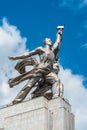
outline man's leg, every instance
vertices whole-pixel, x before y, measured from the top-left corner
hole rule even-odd
[[[54,72],[49,73],[46,77],[46,82],[50,83],[52,85],[51,89],[53,97],[52,98],[58,97],[59,95],[59,83],[60,81],[57,74]]]
[[[15,104],[16,104],[23,101],[24,99],[30,91],[32,88],[36,83],[37,82],[39,81],[40,77],[35,77],[37,78],[33,78],[29,80],[29,81],[23,88],[19,93],[15,99],[14,99],[12,103]]]

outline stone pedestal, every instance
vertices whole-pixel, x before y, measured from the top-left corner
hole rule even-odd
[[[63,99],[59,97],[55,99],[49,100],[43,97],[38,97],[40,98],[37,98],[27,101],[11,106],[0,109],[0,130],[74,130],[74,116],[71,112],[71,107],[69,103]]]

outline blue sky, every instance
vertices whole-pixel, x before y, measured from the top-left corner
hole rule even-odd
[[[1,18],[6,17],[10,23],[17,26],[21,31],[21,33],[22,35],[27,37],[27,47],[31,50],[39,46],[43,45],[43,41],[45,37],[49,37],[51,38],[53,42],[55,42],[56,28],[57,25],[64,25],[65,27],[64,31],[63,40],[61,47],[61,50],[59,54],[60,58],[60,63],[66,68],[71,68],[74,74],[78,73],[79,74],[84,75],[86,79],[87,77],[87,57],[86,59],[87,51],[87,14],[87,5],[86,7],[87,1],[77,0],[46,0],[42,1],[38,0],[21,0],[23,1],[17,0],[14,1],[10,0],[6,0],[8,1],[2,0],[0,3],[0,19],[3,19]],[[87,87],[87,83],[85,80],[84,82],[86,87]]]
[[[55,28],[59,25],[64,25],[64,29],[63,38],[60,51],[59,53],[60,73],[60,77],[65,87],[65,97],[69,100],[72,105],[73,111],[75,113],[76,121],[76,130],[87,130],[87,116],[86,118],[87,112],[87,100],[86,102],[87,96],[87,0],[43,0],[45,1],[37,0],[13,0],[15,1],[9,0],[1,0],[0,3],[0,75],[1,73],[0,80],[1,85],[0,90],[0,105],[3,105],[7,103],[12,101],[12,99],[16,96],[18,92],[22,87],[22,86],[14,88],[15,89],[10,89],[8,85],[8,79],[15,75],[16,75],[16,73],[13,68],[15,63],[11,61],[8,60],[8,56],[12,55],[16,55],[24,52],[28,50],[32,50],[37,47],[39,46],[43,46],[43,41],[45,37],[49,37],[52,39],[53,43],[55,42],[57,29]]]

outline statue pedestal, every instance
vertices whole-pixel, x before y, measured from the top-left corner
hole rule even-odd
[[[74,130],[74,116],[71,112],[71,108],[70,104],[66,101],[62,99],[59,97],[51,100],[47,100],[47,99],[43,97],[39,97],[28,101],[23,102],[18,104],[3,108],[0,109],[0,130]]]

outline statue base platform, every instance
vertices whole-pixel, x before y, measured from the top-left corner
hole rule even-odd
[[[44,97],[39,97],[31,100],[25,101],[24,102],[0,109],[0,130],[74,130],[74,116],[71,111],[71,106],[68,102],[63,99],[59,97],[51,100],[48,100]]]

